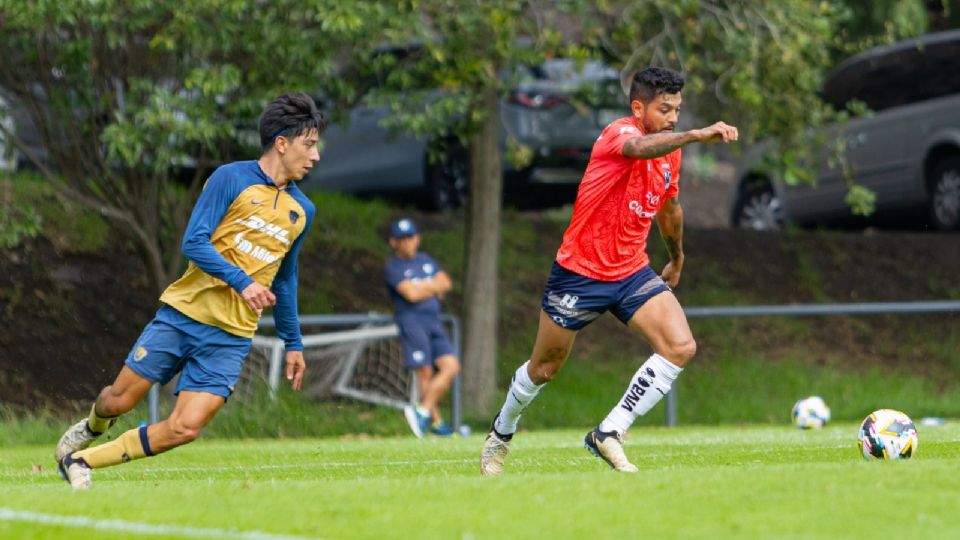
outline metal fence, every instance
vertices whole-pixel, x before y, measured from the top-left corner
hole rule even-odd
[[[960,312],[960,301],[917,301],[913,302],[832,303],[816,304],[732,306],[708,307],[692,307],[683,309],[688,318],[729,317],[776,316],[816,316],[839,315],[894,314]],[[677,386],[675,385],[666,398],[666,424],[671,427],[677,425],[677,411],[678,405]]]
[[[938,301],[847,303],[698,307],[684,308],[687,318],[777,316],[813,316],[891,314],[936,313],[960,312],[960,300],[942,300]],[[393,319],[390,315],[372,313],[367,314],[317,315],[301,315],[301,325],[306,326],[358,325],[368,321],[387,325],[392,324]],[[458,430],[462,418],[460,377],[456,377],[451,393],[452,420]],[[673,427],[677,424],[678,393],[676,384],[666,398],[666,424]],[[458,318],[444,314],[444,321],[451,326],[451,336],[456,354],[460,357],[460,327]],[[150,422],[156,422],[159,416],[158,411],[159,395],[156,384],[150,392]],[[273,328],[273,318],[266,317],[261,320],[261,328]],[[271,379],[279,380],[279,366],[276,373],[271,372]]]

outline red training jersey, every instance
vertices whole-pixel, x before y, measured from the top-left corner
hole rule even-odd
[[[579,187],[570,224],[565,233],[556,258],[557,263],[569,270],[590,278],[602,281],[615,281],[631,275],[650,262],[645,250],[647,238],[654,218],[666,199],[677,197],[681,154],[680,148],[659,158],[641,159],[627,157],[621,154],[625,141],[644,134],[635,117],[626,117],[614,121],[604,129],[594,144],[589,162]]]

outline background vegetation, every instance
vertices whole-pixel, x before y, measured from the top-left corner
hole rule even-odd
[[[960,417],[960,404],[953,398],[960,389],[960,332],[956,314],[846,317],[691,319],[701,352],[676,386],[680,424],[786,423],[793,401],[809,394],[823,395],[838,420],[857,420],[878,407],[900,407],[915,416]],[[948,265],[952,259],[928,259],[926,268],[897,262],[950,240],[950,235],[864,235],[835,232],[794,230],[781,235],[688,230],[690,266],[677,292],[684,306],[774,303],[960,298],[960,289]],[[381,285],[387,224],[398,215],[414,215],[424,232],[423,246],[455,277],[461,275],[464,262],[461,221],[457,215],[422,214],[378,201],[362,201],[341,195],[315,195],[320,225],[304,247],[301,296],[304,313],[390,311],[389,301]],[[628,333],[614,318],[604,317],[581,334],[569,362],[526,413],[521,428],[589,426],[605,416],[629,376],[650,352],[641,339]],[[552,258],[569,215],[569,208],[539,213],[505,212],[499,315],[498,401],[517,365],[527,357],[533,341],[539,297]],[[205,433],[205,437],[320,436],[360,433],[379,435],[406,433],[406,425],[395,411],[347,402],[313,403],[287,390],[278,401],[231,402]],[[13,178],[11,186],[44,217],[40,240],[69,247],[76,257],[96,253],[109,239],[110,231],[97,216],[79,206],[71,216],[60,216],[43,183],[29,176]],[[88,406],[78,402],[43,412],[7,409],[0,430],[0,442],[51,441],[63,428],[64,422]],[[468,410],[467,422],[484,430],[490,411]],[[844,282],[837,269],[850,272],[872,259],[869,277],[854,275]],[[640,425],[657,426],[664,422],[662,406],[640,420]],[[656,236],[649,243],[655,267],[667,259]],[[144,406],[123,419],[128,426],[147,419]],[[456,313],[463,305],[459,288],[446,307]],[[120,359],[107,360],[105,369],[114,370]],[[104,332],[85,339],[112,339]],[[0,295],[13,294],[0,286]]]

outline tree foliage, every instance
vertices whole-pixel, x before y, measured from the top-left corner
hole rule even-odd
[[[371,41],[369,32],[385,11],[374,3],[218,0],[185,3],[167,0],[117,0],[60,2],[1,0],[0,11],[0,89],[13,107],[20,107],[38,133],[43,148],[30,148],[13,131],[6,134],[54,186],[65,204],[86,204],[111,220],[121,235],[132,240],[142,255],[154,288],[161,289],[177,275],[183,263],[178,245],[192,203],[210,166],[241,154],[257,158],[256,117],[265,101],[280,93],[298,89],[312,92],[322,83],[334,97],[350,96],[352,90],[330,76],[336,72],[336,61],[352,57],[355,41]]]

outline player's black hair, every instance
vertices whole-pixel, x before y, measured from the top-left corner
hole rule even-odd
[[[630,101],[638,100],[645,104],[649,103],[657,96],[663,93],[675,94],[681,91],[685,82],[683,75],[670,69],[658,67],[648,67],[636,73],[632,78],[629,97]]]
[[[324,114],[318,110],[315,102],[307,93],[295,92],[282,95],[276,98],[266,106],[259,120],[259,133],[262,147],[265,152],[272,146],[274,140],[281,135],[291,140],[315,128],[321,136],[327,125],[327,120]]]

